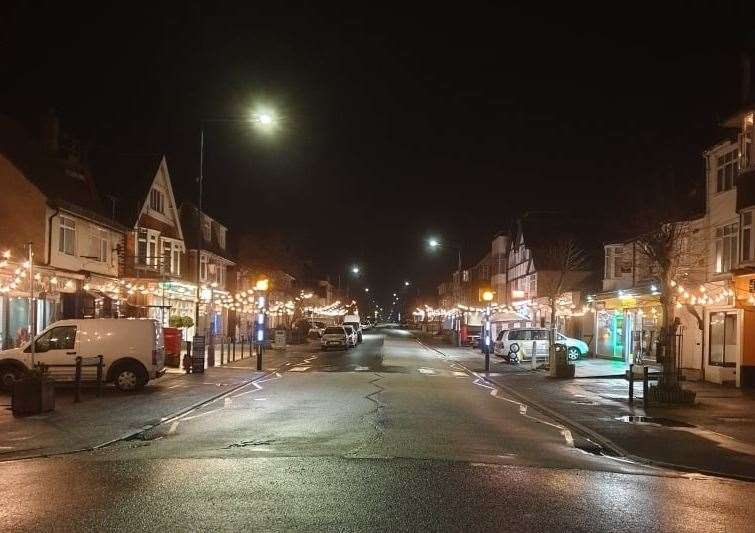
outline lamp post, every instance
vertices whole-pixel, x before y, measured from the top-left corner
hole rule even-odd
[[[490,373],[490,356],[492,339],[491,336],[491,303],[494,297],[494,291],[487,290],[482,293],[482,298],[486,305],[484,315],[485,317],[483,335],[482,340],[484,344],[485,362],[485,372]]]
[[[457,278],[455,284],[455,296],[457,305],[461,302],[462,252],[461,246],[449,243],[442,243],[438,238],[430,238],[428,241],[428,245],[433,249],[441,248],[454,249],[457,251]],[[463,312],[456,322],[456,345],[461,347],[461,322],[463,319]]]
[[[201,259],[201,251],[204,243],[202,227],[203,188],[204,174],[205,144],[205,125],[211,123],[233,123],[254,124],[258,129],[270,132],[274,131],[279,122],[274,112],[267,109],[255,109],[248,118],[206,118],[200,120],[200,164],[198,180],[198,207],[197,211],[198,233],[196,256],[196,282],[197,286],[196,293],[195,318],[195,335],[199,330],[199,315],[201,295],[201,281],[200,277]],[[209,324],[205,323],[206,332]]]
[[[257,305],[257,315],[255,320],[254,337],[254,342],[257,348],[257,356],[256,367],[257,371],[262,371],[262,358],[264,349],[264,345],[266,325],[266,317],[267,299],[266,295],[269,288],[269,280],[265,278],[257,281],[254,287],[255,294],[257,297],[256,301]]]

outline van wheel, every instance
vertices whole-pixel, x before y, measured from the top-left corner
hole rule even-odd
[[[567,352],[567,356],[570,361],[574,361],[578,360],[581,355],[581,353],[578,348],[574,347],[570,347]]]
[[[14,366],[8,365],[3,365],[0,369],[0,388],[5,391],[12,391],[14,382],[22,378],[23,374],[21,370]]]
[[[143,369],[134,364],[126,364],[117,368],[114,374],[114,382],[117,388],[122,391],[131,391],[143,388],[146,383],[146,380]]]

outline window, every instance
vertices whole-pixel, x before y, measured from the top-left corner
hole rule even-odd
[[[150,209],[157,212],[161,214],[165,214],[164,207],[164,195],[159,189],[153,188],[150,192]]]
[[[201,256],[200,254],[200,281],[206,281],[207,277],[208,263],[208,258],[206,255],[202,254]]]
[[[163,244],[162,267],[163,273],[167,274],[171,273],[171,268],[172,250],[173,246],[171,241],[167,240],[163,240]]]
[[[158,238],[159,234],[148,230],[147,247],[147,263],[148,265],[156,268],[159,267],[159,260],[160,260],[158,244]]]
[[[742,247],[741,245],[742,254],[741,261],[749,261],[753,259],[753,239],[752,224],[753,212],[749,211],[742,214]]]
[[[76,326],[59,326],[51,329],[37,338],[35,346],[35,351],[40,352],[45,352],[51,350],[74,350],[75,344]]]
[[[60,219],[59,248],[59,252],[69,255],[75,255],[76,225],[73,219],[61,216]]]
[[[139,229],[137,233],[137,252],[136,263],[140,265],[147,265],[147,229]]]
[[[90,256],[97,261],[103,262],[107,262],[109,253],[109,236],[107,231],[92,225],[90,232]]]
[[[736,366],[736,362],[738,354],[737,319],[737,314],[734,312],[716,312],[710,313],[709,328],[709,364],[720,366]]]
[[[532,330],[511,330],[507,339],[512,340],[516,340],[521,341],[528,340],[532,340]]]
[[[467,270],[463,270],[462,273],[462,281],[465,282],[469,282],[469,271]]]
[[[226,246],[226,231],[224,228],[220,227],[218,229],[218,244],[220,248],[224,250]]]
[[[735,183],[739,168],[739,161],[738,150],[735,149],[717,158],[717,173],[716,192],[720,192],[732,189]]]
[[[202,229],[203,237],[204,241],[211,242],[211,221],[209,217],[202,215]]]
[[[737,261],[737,224],[729,224],[715,229],[715,273],[724,273],[730,271]]]
[[[172,251],[171,256],[171,270],[170,270],[173,275],[180,275],[181,266],[181,248],[179,244],[174,242]]]
[[[532,340],[549,340],[549,334],[548,330],[532,330]]]

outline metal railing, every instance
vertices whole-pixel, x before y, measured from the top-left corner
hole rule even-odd
[[[74,392],[75,390],[74,402],[77,403],[81,401],[81,386],[84,381],[91,382],[84,379],[82,369],[89,367],[96,367],[96,379],[93,381],[97,384],[96,392],[96,396],[100,397],[102,393],[103,377],[104,364],[103,359],[103,355],[97,355],[99,356],[87,357],[76,356],[74,364],[54,364],[38,363],[37,366],[42,373],[48,373],[49,368],[74,368]]]

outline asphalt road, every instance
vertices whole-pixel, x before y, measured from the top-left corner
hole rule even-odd
[[[365,335],[365,343],[349,351],[318,353],[140,436],[96,452],[0,464],[0,530],[324,530],[369,531],[380,530],[755,531],[754,486],[748,483],[684,474],[640,465],[601,455],[589,441],[483,383],[399,330]]]

